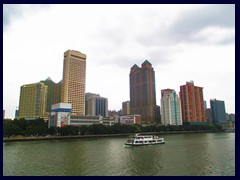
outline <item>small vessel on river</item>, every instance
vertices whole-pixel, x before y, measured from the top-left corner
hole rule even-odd
[[[135,134],[135,136],[130,136],[126,143],[125,142],[125,146],[134,146],[151,145],[163,144],[165,143],[164,138],[161,138],[156,135],[145,135]]]

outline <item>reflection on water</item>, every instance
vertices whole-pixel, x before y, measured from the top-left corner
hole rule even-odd
[[[189,176],[193,175],[202,176],[208,175],[213,176],[218,175],[231,176],[235,176],[235,133],[194,133],[192,134],[178,134],[164,135],[166,143],[152,146],[131,147],[125,148],[124,144],[127,138],[106,138],[63,140],[42,141],[28,142],[19,142],[3,143],[3,175],[45,175],[70,176],[101,175],[99,176],[110,175],[151,176]]]

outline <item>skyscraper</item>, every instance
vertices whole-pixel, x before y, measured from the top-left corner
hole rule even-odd
[[[86,92],[85,96],[86,115],[96,116],[100,115],[104,117],[108,117],[108,99],[100,96],[99,94],[87,93]]]
[[[163,89],[165,90],[161,90],[161,118],[162,122],[165,126],[169,124],[170,125],[182,125],[181,108],[180,103],[180,99],[176,93],[176,91],[172,89]]]
[[[39,83],[29,84],[21,86],[20,96],[19,107],[19,118],[32,119],[40,118],[44,118],[46,110],[47,96],[47,86],[40,82]]]
[[[63,73],[62,88],[62,92],[61,101],[65,103],[71,103],[72,105],[72,114],[79,115],[85,115],[85,90],[86,70],[86,55],[80,52],[72,50],[69,50],[64,53],[64,62]]]
[[[130,113],[130,101],[124,101],[126,102],[122,102],[122,114],[125,115],[129,115]]]
[[[206,110],[205,108],[206,121],[210,124],[214,123],[212,121],[212,112],[211,108],[207,108]]]
[[[213,124],[218,125],[226,125],[227,123],[226,116],[225,105],[224,101],[213,99],[210,100],[211,112]]]
[[[186,82],[186,85],[184,85],[180,86],[180,95],[181,103],[182,115],[182,119],[183,123],[198,124],[206,124],[206,120],[204,104],[203,91],[203,87],[200,87],[194,86],[194,82],[192,81],[188,82]]]
[[[137,114],[141,115],[141,121],[145,123],[148,122],[155,122],[156,120],[156,102],[155,81],[155,72],[153,68],[151,63],[147,60],[145,60],[142,64],[141,68],[136,65],[132,66],[131,69],[129,77],[130,77],[130,113],[133,114]]]
[[[61,102],[61,95],[62,85],[62,81],[61,81],[58,83],[53,82],[51,78],[49,77],[44,81],[40,81],[43,83],[48,86],[47,99],[47,101],[46,112],[50,114],[52,104],[56,104]]]

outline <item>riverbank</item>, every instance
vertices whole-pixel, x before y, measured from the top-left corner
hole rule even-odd
[[[50,140],[67,139],[72,139],[89,138],[98,138],[115,137],[127,137],[131,135],[133,135],[136,133],[128,133],[124,134],[108,134],[90,135],[80,135],[62,136],[40,136],[22,137],[24,136],[19,137],[15,137],[3,138],[3,142],[7,142],[24,141],[31,141],[46,140]],[[158,135],[171,134],[175,134],[192,133],[215,133],[220,131],[206,130],[202,130],[200,131],[181,131],[163,132],[145,132],[140,134],[154,134]]]

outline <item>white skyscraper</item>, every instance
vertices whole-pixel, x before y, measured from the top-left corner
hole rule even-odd
[[[161,120],[164,125],[182,125],[182,119],[181,112],[180,99],[176,93],[175,90],[171,89],[163,89],[165,90],[161,90]]]

